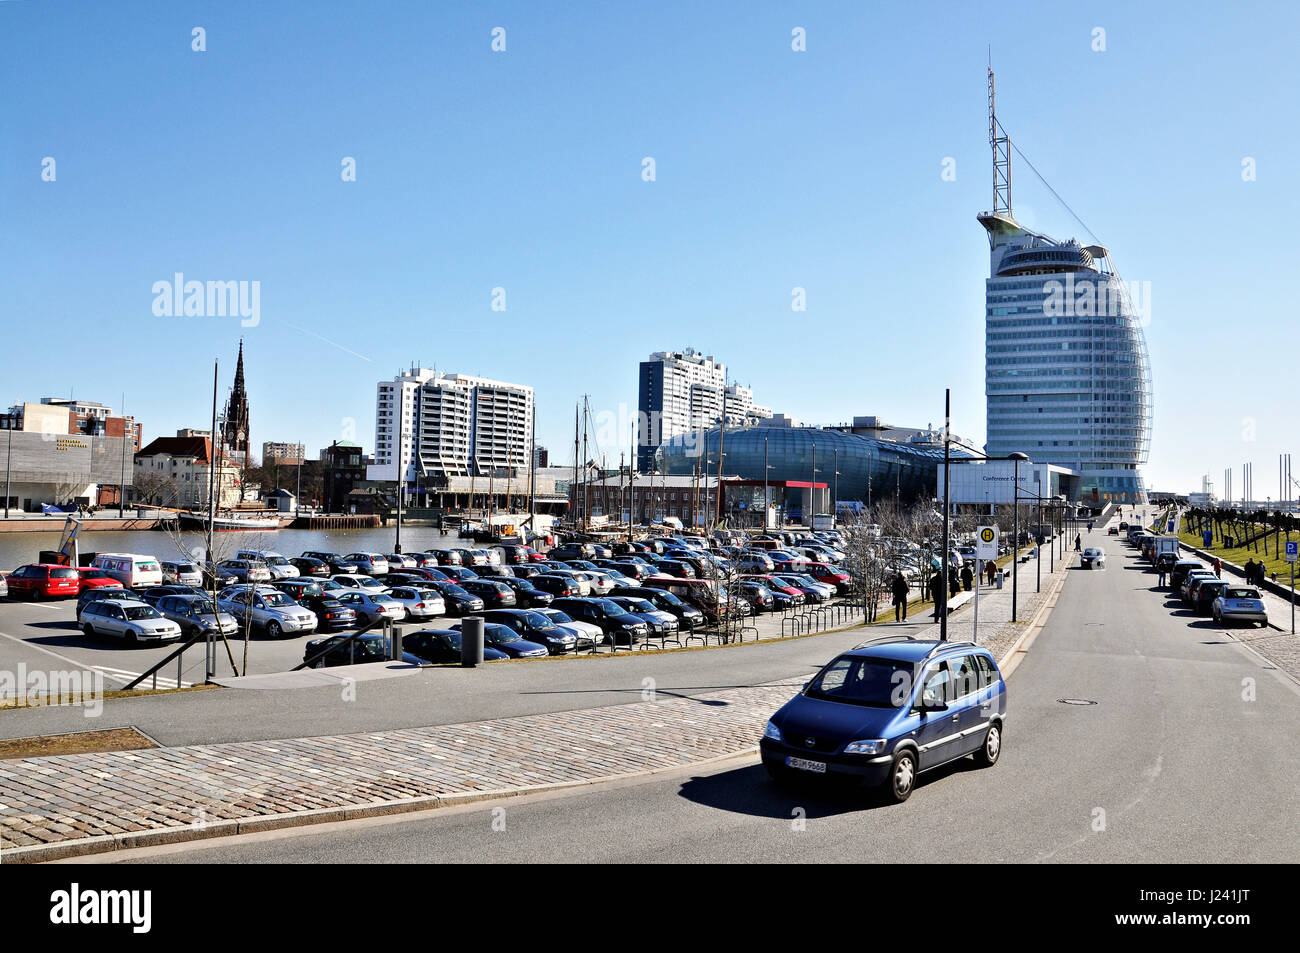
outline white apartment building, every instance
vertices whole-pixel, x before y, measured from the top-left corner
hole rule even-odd
[[[727,384],[727,367],[710,356],[689,349],[678,352],[655,352],[639,366],[638,408],[639,412],[637,466],[640,471],[652,469],[656,447],[675,436],[694,430],[712,428],[722,417],[725,410],[728,426],[739,426],[772,416],[771,408],[754,404],[752,389],[738,384]]]
[[[527,469],[530,458],[534,408],[532,387],[467,375],[442,373],[414,366],[391,381],[380,382],[377,387],[375,461],[366,474],[371,481],[397,481],[400,464],[406,483],[420,477],[485,475]]]

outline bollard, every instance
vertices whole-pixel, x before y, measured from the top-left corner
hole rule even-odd
[[[399,661],[403,660],[403,643],[404,627],[399,625],[394,625],[391,629],[391,634],[389,644],[389,652],[390,660]]]
[[[461,628],[461,667],[476,667],[483,663],[484,653],[484,621],[482,617],[468,616],[463,621]]]

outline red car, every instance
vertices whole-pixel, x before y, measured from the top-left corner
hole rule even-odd
[[[120,589],[124,588],[120,581],[110,576],[102,570],[91,568],[77,568],[79,579],[79,592],[100,588],[115,588]]]
[[[787,584],[770,575],[760,574],[740,576],[742,580],[756,580],[775,592],[780,592],[791,596],[797,604],[802,604],[805,600],[803,591]]]
[[[7,577],[10,598],[15,599],[23,596],[35,600],[58,597],[76,597],[80,590],[80,581],[77,568],[48,564],[36,564],[21,566]]]
[[[850,580],[849,575],[831,567],[824,563],[813,562],[805,564],[800,571],[811,576],[819,582],[834,586],[840,591]]]

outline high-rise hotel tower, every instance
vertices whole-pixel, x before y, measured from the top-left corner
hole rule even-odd
[[[1147,461],[1152,410],[1150,372],[1141,321],[1128,288],[1118,274],[1106,247],[1053,239],[1019,225],[1012,216],[1010,141],[995,116],[993,70],[988,70],[990,139],[994,158],[994,209],[977,217],[988,233],[991,250],[990,275],[986,283],[986,359],[987,453],[996,457],[1021,450],[1036,462],[1056,464],[1080,471],[1080,499],[1090,504],[1147,502],[1139,467]]]

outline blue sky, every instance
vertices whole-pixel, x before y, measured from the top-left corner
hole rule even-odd
[[[988,244],[974,215],[992,204],[984,66],[992,43],[1000,118],[1017,144],[1113,254],[1126,280],[1150,282],[1155,416],[1148,486],[1183,490],[1253,460],[1258,495],[1276,495],[1276,453],[1294,448],[1293,280],[1300,195],[1294,4],[1109,4],[657,3],[66,3],[0,2],[0,354],[0,403],[72,393],[137,413],[149,438],[209,423],[212,358],[222,358],[224,391],[243,334],[255,440],[304,440],[313,451],[354,428],[372,450],[375,383],[411,363],[531,384],[537,391],[538,441],[569,457],[574,401],[586,392],[596,413],[636,407],[636,365],[652,351],[692,346],[715,355],[766,404],[810,422],[830,423],[869,413],[909,426],[941,421],[944,386],[953,389],[955,431],[983,440],[983,288]],[[179,271],[189,279],[260,281],[260,324],[246,329],[233,317],[155,317],[152,286]],[[1013,184],[1017,217],[1058,237],[1087,236],[1016,157]],[[807,312],[791,312],[793,287],[806,288]],[[356,158],[356,182],[340,181],[342,158]],[[807,52],[791,51],[792,28],[806,29]],[[206,52],[191,50],[193,27],[206,29]],[[495,26],[506,28],[506,52],[490,49]],[[493,288],[505,288],[507,311],[491,311]],[[641,180],[645,156],[656,160],[656,182]],[[1242,158],[1255,159],[1256,181],[1242,181]],[[45,156],[56,159],[56,181],[41,180]],[[1105,52],[1093,52],[1093,28],[1105,29]],[[950,156],[957,179],[940,178]]]

